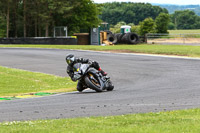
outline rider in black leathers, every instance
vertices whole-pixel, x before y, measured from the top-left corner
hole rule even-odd
[[[75,81],[74,76],[73,65],[77,63],[81,63],[85,64],[83,63],[87,64],[87,63],[91,64],[91,67],[93,67],[102,73],[103,76],[105,76],[108,74],[102,70],[98,63],[99,62],[93,61],[88,60],[90,59],[79,58],[75,58],[74,55],[70,54],[66,56],[66,61],[68,65],[67,70],[68,75],[70,76],[73,81]],[[82,81],[78,81],[77,88],[78,91],[81,91],[85,89],[85,86],[80,82]]]

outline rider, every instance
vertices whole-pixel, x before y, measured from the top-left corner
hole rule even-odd
[[[66,61],[68,65],[67,70],[68,75],[70,76],[73,81],[75,81],[74,76],[73,65],[77,63],[90,64],[91,64],[91,67],[93,67],[98,70],[98,71],[102,73],[103,76],[106,76],[107,74],[107,73],[103,71],[99,65],[99,63],[95,61],[90,61],[89,59],[79,58],[75,58],[73,54],[70,54],[66,56]],[[77,90],[81,91],[85,89],[81,82],[82,81],[78,81],[77,88]]]

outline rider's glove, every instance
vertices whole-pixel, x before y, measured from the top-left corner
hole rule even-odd
[[[76,79],[75,77],[70,78],[73,80],[71,81],[74,81],[75,83]]]

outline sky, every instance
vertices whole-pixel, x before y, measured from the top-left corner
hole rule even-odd
[[[184,5],[200,5],[200,0],[92,0],[96,3],[100,3],[111,2],[117,1],[115,2],[139,2],[150,3],[165,4],[169,4]]]

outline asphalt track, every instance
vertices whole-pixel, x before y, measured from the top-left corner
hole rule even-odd
[[[67,76],[65,72],[66,67],[65,58],[66,54],[72,53],[79,57],[89,58],[98,61],[104,70],[108,72],[115,86],[114,91],[110,92],[96,93],[93,91],[88,91],[81,93],[77,92],[67,93],[37,98],[22,99],[18,100],[0,102],[0,122],[7,121],[33,120],[40,119],[48,119],[71,118],[77,117],[100,116],[118,115],[135,113],[156,112],[160,111],[184,109],[200,107],[200,60],[198,59],[152,56],[145,55],[108,53],[81,51],[66,50],[46,49],[4,48],[0,48],[0,66],[4,66],[39,72],[47,73],[62,76]]]

